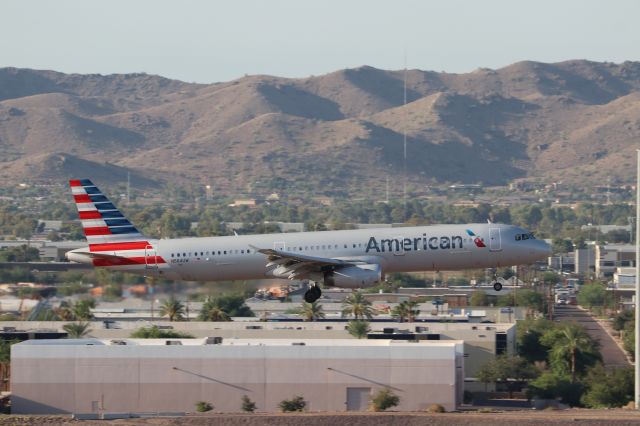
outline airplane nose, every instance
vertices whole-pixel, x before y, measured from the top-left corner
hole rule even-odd
[[[538,240],[539,243],[536,248],[536,252],[541,256],[539,257],[548,257],[552,255],[552,249],[551,245],[545,242],[546,241]]]

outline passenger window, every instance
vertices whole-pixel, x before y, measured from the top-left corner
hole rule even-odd
[[[172,253],[171,255],[172,259],[174,257],[174,253]]]
[[[348,248],[347,244],[344,244],[344,247],[345,249]]]
[[[250,252],[249,248],[248,250],[247,248],[247,254],[251,253]]]
[[[187,257],[187,254],[185,253],[183,253],[183,257]]]
[[[224,252],[225,256],[227,253],[226,249]]]
[[[244,250],[241,250],[241,254],[244,254]]]

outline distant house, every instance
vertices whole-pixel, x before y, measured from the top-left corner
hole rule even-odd
[[[254,199],[236,199],[233,203],[229,204],[229,207],[238,207],[243,206],[256,207],[258,204],[258,200]]]

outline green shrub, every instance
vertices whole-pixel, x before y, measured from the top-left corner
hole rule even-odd
[[[137,329],[131,333],[130,337],[133,338],[194,338],[194,336],[188,333],[180,332],[172,330],[162,329],[158,328],[158,327],[154,325],[149,327],[142,327]]]
[[[384,411],[399,404],[399,397],[392,392],[390,388],[386,388],[378,391],[372,398],[371,402],[373,411]]]
[[[279,407],[282,412],[300,412],[304,411],[307,403],[302,396],[295,396],[289,400],[284,400],[279,403]]]
[[[241,407],[242,411],[247,412],[254,412],[256,408],[256,404],[246,395],[242,395],[242,403]]]
[[[204,401],[199,401],[195,404],[196,406],[196,411],[199,412],[207,412],[212,410],[213,408],[212,404],[209,403]]]

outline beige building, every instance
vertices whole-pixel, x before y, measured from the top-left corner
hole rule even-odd
[[[410,323],[388,322],[371,322],[370,326],[373,334],[392,329],[395,334],[418,333],[435,341],[464,341],[464,366],[466,383],[465,390],[484,390],[484,385],[478,385],[474,379],[479,368],[497,355],[504,354],[514,355],[516,350],[516,329],[514,323],[490,323],[420,322]],[[225,343],[238,339],[277,339],[293,339],[298,340],[311,339],[355,341],[346,330],[347,322],[321,321],[312,322],[278,321],[269,322],[251,321],[211,322],[179,322],[157,321],[152,323],[160,327],[188,333],[197,338],[221,337]],[[104,340],[127,339],[135,329],[152,324],[141,321],[119,321],[106,328],[103,322],[95,321],[91,323],[89,336]],[[65,322],[33,322],[6,322],[2,324],[21,330],[61,330]],[[498,314],[505,321],[515,318],[517,309],[509,308],[497,308],[505,311],[513,309],[514,313],[504,312]],[[481,310],[471,312],[478,315],[485,315],[484,310],[489,308],[480,308]]]
[[[462,341],[430,341],[414,342],[383,340],[316,339],[230,339],[214,345],[212,339],[191,339],[113,340],[83,339],[69,340],[26,341],[12,346],[12,413],[193,412],[197,401],[210,402],[218,412],[240,412],[242,395],[246,395],[257,404],[257,412],[275,412],[281,401],[299,395],[306,399],[308,411],[360,411],[368,409],[370,396],[381,389],[388,388],[400,397],[399,410],[412,411],[423,410],[433,403],[441,404],[448,410],[453,410],[461,403],[464,373]]]

